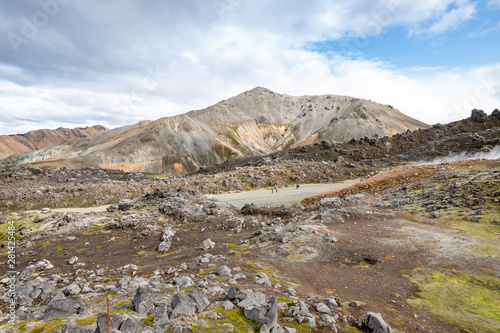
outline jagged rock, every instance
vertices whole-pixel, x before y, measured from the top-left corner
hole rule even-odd
[[[495,109],[492,113],[491,116],[495,117],[500,120],[500,111],[499,109]]]
[[[266,296],[263,294],[259,292],[254,292],[250,290],[243,290],[239,290],[242,291],[242,294],[238,294],[234,297],[239,300],[241,301],[237,304],[239,308],[253,307],[259,306],[266,303]]]
[[[224,301],[222,304],[223,307],[227,310],[232,310],[234,308],[234,304],[228,301]]]
[[[206,251],[215,247],[215,243],[209,239],[205,239],[200,245],[200,248],[205,251]]]
[[[334,243],[338,242],[338,239],[334,236],[328,233],[325,233],[323,236],[323,240],[321,240],[325,243]]]
[[[186,276],[187,277],[174,277],[173,280],[174,284],[183,287],[188,287],[193,285],[194,283],[190,277]]]
[[[60,318],[64,318],[69,317],[75,314],[79,314],[83,312],[86,307],[82,299],[78,296],[79,297],[74,297],[70,299],[58,299],[50,301],[44,314],[43,313],[43,318],[45,319]]]
[[[265,285],[267,287],[271,287],[272,285],[271,281],[270,280],[267,276],[261,278],[254,282],[259,285]]]
[[[171,302],[171,306],[173,309],[171,316],[172,318],[176,318],[180,315],[192,316],[196,315],[196,310],[197,310],[195,302],[185,292],[181,292],[174,295]]]
[[[125,317],[120,314],[114,313],[110,313],[109,318],[109,331],[112,332],[117,332],[121,328],[120,327],[125,320]],[[101,333],[107,332],[107,313],[99,313],[97,317],[97,326]],[[122,332],[121,329],[119,332]]]
[[[129,199],[124,199],[120,201],[118,205],[118,210],[123,211],[127,211],[131,209],[134,203],[134,201]]]
[[[32,265],[27,266],[21,274],[20,276],[20,280],[27,280],[31,278],[33,274],[34,274],[38,271],[44,271],[50,269],[54,267],[50,262],[50,261],[46,259],[43,259]]]
[[[273,226],[279,225],[281,222],[281,218],[279,217],[277,218],[276,218],[270,221],[270,225]]]
[[[336,197],[332,198],[324,198],[319,201],[318,206],[323,207],[340,207],[342,203],[341,202],[340,198]]]
[[[487,120],[487,115],[483,110],[473,109],[471,113],[471,120],[475,122],[482,123],[486,122]]]
[[[135,275],[137,271],[137,266],[132,264],[128,264],[124,266],[123,266],[121,270],[121,274],[124,275],[131,273],[131,275]]]
[[[330,324],[337,322],[336,321],[335,317],[327,314],[322,314],[320,317],[321,320],[327,323],[331,323]]]
[[[159,245],[157,250],[161,253],[165,253],[168,252],[169,248],[171,247],[172,239],[176,232],[175,231],[172,227],[165,227],[162,232],[161,239],[161,241]]]
[[[142,331],[142,327],[138,319],[133,319],[129,317],[129,318],[124,319],[126,320],[121,324],[120,329],[120,333],[141,333]]]
[[[73,257],[68,260],[68,264],[71,265],[72,265],[76,264],[79,260],[80,259],[76,256]]]
[[[383,320],[381,314],[379,313],[369,312],[365,314],[364,321],[365,325],[371,329],[373,333],[393,333],[393,331],[389,325]]]
[[[327,314],[332,314],[332,310],[324,303],[316,303],[315,306],[317,312]]]
[[[131,309],[136,312],[142,315],[148,313],[153,307],[153,298],[149,289],[145,287],[142,287],[138,288],[132,300],[131,305]]]
[[[326,298],[324,302],[324,304],[328,306],[332,312],[333,313],[337,312],[337,311],[339,304],[340,301],[335,297],[333,296],[329,296],[331,297]]]
[[[277,313],[277,301],[275,296],[271,296],[269,303],[257,306],[251,307],[244,307],[244,313],[246,318],[259,322],[262,325],[266,325],[271,328],[277,325],[278,314]]]
[[[64,290],[65,295],[76,295],[80,293],[81,292],[81,288],[78,284],[74,283],[68,285]]]
[[[296,319],[299,323],[302,323],[309,314],[309,310],[307,304],[303,301],[297,301],[299,302],[294,302],[294,305],[289,307],[287,314],[292,317]]]

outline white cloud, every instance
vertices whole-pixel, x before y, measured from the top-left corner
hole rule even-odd
[[[437,34],[441,33],[458,28],[462,24],[467,21],[472,17],[476,10],[474,5],[467,5],[462,7],[454,9],[444,14],[440,20],[434,23],[425,31],[429,34]]]
[[[487,5],[488,7],[496,9],[500,8],[500,0],[489,0]]]
[[[187,0],[178,2],[117,0],[105,2],[90,0],[85,2],[70,2],[27,45],[23,45],[19,54],[14,54],[5,39],[0,39],[0,116],[0,134],[25,132],[31,129],[71,124],[78,126],[98,123],[111,127],[178,114],[205,107],[259,85],[279,92],[297,95],[308,94],[343,94],[393,105],[409,115],[430,123],[457,119],[466,111],[454,112],[456,105],[464,105],[464,97],[475,93],[479,81],[477,75],[496,74],[497,67],[447,71],[439,66],[422,65],[399,71],[390,64],[353,55],[314,52],[305,48],[308,43],[336,39],[343,36],[378,37],[390,26],[402,26],[416,33],[439,34],[454,28],[473,17],[475,7],[471,2],[463,0],[358,0],[347,2],[320,0],[312,2],[280,0],[270,2],[261,0],[249,1],[219,0],[229,6],[224,12],[214,6],[214,2]],[[29,9],[19,2],[0,3],[0,14],[2,27],[19,32],[22,16],[40,8]],[[499,101],[494,91],[471,104],[487,109]],[[17,7],[10,12],[1,10],[9,6]]]
[[[410,35],[433,35],[445,33],[445,32],[459,28],[463,23],[468,21],[473,18],[477,10],[475,3],[471,3],[466,0],[454,1],[442,2],[434,7],[427,13],[426,17],[416,22],[415,27],[410,29]]]

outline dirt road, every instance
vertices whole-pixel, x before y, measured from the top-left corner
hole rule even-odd
[[[301,185],[298,189],[294,187],[278,188],[278,192],[274,191],[272,193],[271,189],[250,191],[217,195],[210,195],[209,198],[216,198],[220,201],[226,202],[230,202],[237,207],[241,208],[247,203],[254,203],[255,205],[268,206],[278,206],[298,201],[307,197],[353,185],[356,181],[346,181],[346,182],[326,184],[315,184]]]
[[[350,186],[358,182],[356,181],[345,181],[347,182],[324,184],[309,184],[300,186],[298,189],[294,187],[280,188],[276,191],[271,192],[271,189],[250,191],[235,193],[230,193],[218,195],[211,195],[207,197],[216,198],[223,202],[230,202],[234,205],[239,208],[243,207],[247,203],[252,203],[263,206],[278,206],[301,200],[307,197],[331,191]],[[82,213],[95,212],[105,212],[108,205],[102,206],[79,208],[57,208],[51,209],[51,212],[73,213],[78,212]],[[41,211],[27,211],[27,213],[39,214]]]

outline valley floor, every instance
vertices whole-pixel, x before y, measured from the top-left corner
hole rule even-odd
[[[2,243],[7,235],[7,225],[15,225],[17,242],[18,311],[16,325],[9,325],[5,316],[0,332],[94,332],[102,323],[106,297],[111,297],[112,310],[120,324],[120,332],[126,332],[124,321],[131,319],[137,324],[137,332],[154,328],[162,331],[191,332],[258,332],[264,325],[276,325],[289,332],[372,332],[370,312],[380,313],[383,320],[378,323],[388,331],[387,324],[396,332],[499,332],[500,326],[500,161],[479,160],[420,166],[407,166],[374,175],[348,186],[287,206],[271,207],[285,203],[276,199],[282,195],[289,202],[318,189],[319,185],[279,188],[277,194],[268,190],[227,194],[213,201],[187,186],[179,188],[168,188],[155,181],[140,195],[126,200],[104,212],[4,213],[5,223],[0,225]],[[80,304],[74,312],[63,311],[56,306],[56,297]],[[5,291],[8,287],[7,269],[4,263],[0,268],[0,282]],[[139,286],[144,287],[142,303],[136,301]],[[244,306],[243,299],[256,300],[256,305]],[[250,309],[264,313],[264,317],[250,315]],[[277,297],[277,309],[273,310],[272,295]],[[243,195],[245,200],[227,202]],[[1,250],[5,255],[9,250],[5,245]],[[255,205],[242,205],[250,199]],[[128,188],[135,189],[133,181]]]

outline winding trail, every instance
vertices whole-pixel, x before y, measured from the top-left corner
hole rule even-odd
[[[278,206],[295,202],[311,196],[316,195],[351,186],[359,181],[350,180],[346,182],[322,184],[309,184],[301,185],[299,189],[292,187],[278,188],[278,192],[271,192],[271,189],[249,191],[234,193],[229,193],[217,195],[206,195],[210,198],[216,198],[220,201],[225,202],[229,202],[239,208],[243,207],[246,203],[253,203],[262,206]],[[78,212],[82,214],[92,212],[98,213],[101,212],[106,212],[106,208],[110,205],[101,206],[80,208],[76,207],[68,208],[55,208],[51,209],[52,213],[60,212],[65,213],[74,213]],[[35,210],[31,211],[26,211],[26,213],[36,214],[40,214],[41,210]]]
[[[295,202],[303,199],[307,197],[351,186],[358,181],[344,181],[346,182],[323,184],[311,184],[301,185],[298,189],[294,187],[278,188],[278,192],[271,193],[271,189],[248,191],[236,193],[231,193],[216,195],[208,195],[208,197],[217,199],[223,202],[229,202],[239,208],[243,207],[246,203],[254,203],[255,205],[266,206],[278,206]]]

